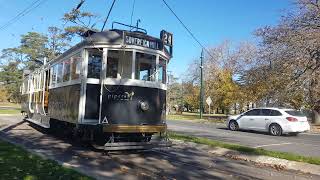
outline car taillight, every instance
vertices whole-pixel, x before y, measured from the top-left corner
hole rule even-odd
[[[287,120],[291,122],[295,122],[299,120],[293,117],[286,117]]]

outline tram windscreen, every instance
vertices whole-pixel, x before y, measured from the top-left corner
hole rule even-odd
[[[107,72],[106,77],[109,78],[126,78],[130,79],[131,78],[132,70],[132,51],[122,51],[114,50],[110,50],[108,51],[107,68]]]
[[[87,77],[90,78],[95,78],[100,79],[100,75],[102,63],[103,51],[100,49],[91,49],[89,50],[88,65],[88,73]]]
[[[154,81],[155,79],[155,74],[156,60],[156,56],[137,52],[136,55],[136,70],[135,75],[136,73],[136,79],[141,80],[150,81]]]

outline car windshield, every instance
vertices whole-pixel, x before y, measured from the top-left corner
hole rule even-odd
[[[306,116],[300,111],[293,110],[284,111],[290,115],[295,116],[302,117]]]

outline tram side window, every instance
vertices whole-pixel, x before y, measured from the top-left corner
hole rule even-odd
[[[100,74],[101,70],[103,53],[101,49],[91,49],[89,50],[88,63],[88,73],[87,77],[90,78],[100,78]]]
[[[51,79],[52,79],[51,84],[53,87],[56,83],[57,77],[57,65],[54,65],[51,69],[52,76]]]
[[[24,79],[23,84],[23,92],[22,90],[23,94],[29,93],[28,92],[28,79],[26,79],[28,78]]]
[[[61,83],[63,78],[63,73],[62,75],[63,69],[63,64],[61,63],[60,62],[57,66],[57,83]]]
[[[163,83],[164,85],[166,82],[166,61],[164,59],[160,58],[159,62],[159,66],[158,73],[159,71],[158,76],[158,81]]]
[[[71,68],[71,79],[73,80],[78,79],[80,75],[81,63],[81,54],[79,53],[77,54],[70,59],[72,59]]]
[[[71,68],[70,63],[70,59],[68,59],[64,61],[64,65],[63,68],[64,66],[63,70],[64,68],[63,73],[63,82],[66,82],[70,80],[70,66]]]
[[[141,80],[150,81],[154,81],[155,79],[155,74],[156,60],[156,56],[142,53],[137,52],[136,55],[136,71],[135,73],[136,79]]]

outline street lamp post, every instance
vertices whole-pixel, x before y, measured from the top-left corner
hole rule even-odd
[[[203,90],[203,50],[202,48],[200,59],[200,82],[201,80],[200,85],[200,119],[204,118],[203,117],[203,93],[204,95]]]

